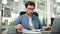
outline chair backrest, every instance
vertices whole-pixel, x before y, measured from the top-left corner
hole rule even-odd
[[[21,15],[25,14],[27,12],[21,11],[20,14]],[[38,16],[38,13],[37,12],[33,12],[33,16],[34,15]]]
[[[51,25],[49,26],[52,26],[55,18],[51,18]]]

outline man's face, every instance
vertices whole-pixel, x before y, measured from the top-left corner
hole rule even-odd
[[[31,15],[33,12],[35,7],[30,5],[28,5],[26,9],[26,13]]]

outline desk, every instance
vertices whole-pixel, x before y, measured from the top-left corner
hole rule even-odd
[[[51,31],[41,31],[41,33],[38,33],[39,34],[50,34]],[[34,33],[27,33],[17,32],[17,34],[32,34]],[[36,33],[33,34],[37,34],[37,33]]]
[[[25,33],[20,32],[16,34],[42,34],[40,33],[35,33],[37,32],[33,33],[35,32]]]
[[[42,34],[50,34],[51,31],[42,31]]]
[[[15,28],[6,28],[9,30],[4,33],[5,34],[5,33],[10,34],[29,34],[27,33],[18,32]],[[43,31],[45,30],[41,31],[42,33],[39,34],[50,34],[50,31]]]

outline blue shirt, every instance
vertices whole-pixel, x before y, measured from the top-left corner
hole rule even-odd
[[[29,19],[27,15],[26,14],[22,14],[24,15],[18,16],[19,17],[15,20],[14,24],[16,25],[21,24],[24,28],[25,29],[30,30],[29,21]],[[38,17],[34,15],[32,15],[32,23],[35,29],[41,29],[42,27],[41,23]]]

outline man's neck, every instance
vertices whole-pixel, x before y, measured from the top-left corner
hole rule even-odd
[[[28,14],[26,13],[30,18],[32,15],[33,14]]]

